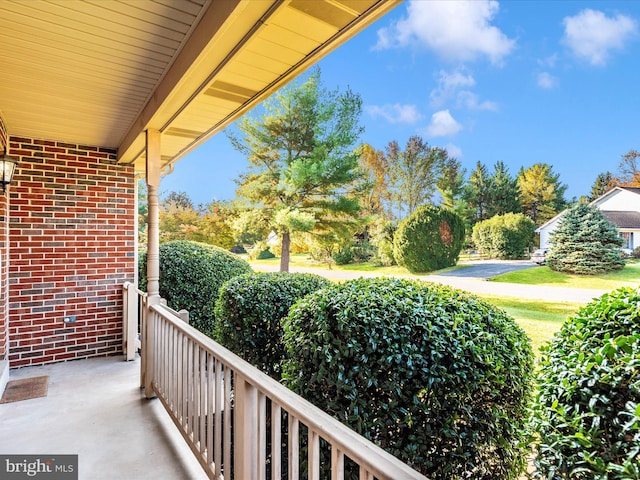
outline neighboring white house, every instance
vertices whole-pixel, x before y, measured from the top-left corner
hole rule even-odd
[[[636,187],[623,187],[617,186],[590,203],[590,205],[594,206],[601,210],[608,219],[618,228],[621,237],[624,241],[622,248],[626,250],[632,250],[640,246],[640,188]],[[550,244],[549,237],[558,225],[566,211],[565,210],[535,230],[540,234],[540,248],[549,248]]]

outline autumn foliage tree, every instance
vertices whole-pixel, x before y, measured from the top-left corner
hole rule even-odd
[[[446,150],[436,147],[432,147],[419,136],[412,136],[408,140],[403,151],[396,140],[392,141],[386,146],[385,157],[389,167],[389,178],[394,204],[400,217],[405,217],[412,214],[419,206],[431,203],[444,161],[448,158]]]
[[[371,214],[375,214],[383,216],[387,216],[391,200],[391,194],[388,176],[389,164],[387,159],[382,151],[376,149],[367,143],[361,146],[361,154],[359,162],[360,166],[367,176],[372,186],[367,195],[363,197],[362,202],[363,210]]]
[[[623,183],[637,186],[640,185],[640,151],[632,149],[622,156],[619,165],[619,170],[621,174],[621,180]]]
[[[518,176],[518,185],[520,196],[520,200],[523,212],[532,219],[537,226],[541,225],[552,218],[558,213],[563,210],[566,205],[566,201],[563,196],[568,186],[561,183],[559,179],[559,174],[554,173],[552,168],[549,164],[543,163],[537,163],[527,169],[522,168]]]

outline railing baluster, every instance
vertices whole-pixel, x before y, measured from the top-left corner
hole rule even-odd
[[[224,453],[224,459],[223,463],[225,480],[227,479],[231,480],[231,458],[232,432],[231,427],[232,407],[231,403],[232,387],[232,372],[229,366],[225,365],[224,370],[224,375],[225,379],[224,384],[224,421],[223,445]]]
[[[192,369],[192,350],[193,344],[187,337],[186,342],[186,353],[185,362],[187,371],[185,377],[185,423],[186,431],[193,442],[192,433],[192,418],[191,418],[193,406],[192,397],[193,384],[192,380],[193,376]]]
[[[207,413],[206,430],[207,464],[211,470],[214,460],[214,426],[217,422],[217,418],[215,416],[215,412],[217,408],[216,401],[217,391],[215,365],[215,360],[213,355],[207,352]]]
[[[234,420],[234,468],[235,476],[241,479],[252,480],[258,480],[258,427],[258,392],[256,387],[241,377],[236,375],[234,387],[235,397]]]
[[[276,401],[272,400],[271,436],[271,452],[272,480],[277,480],[281,479],[282,449],[282,411],[280,405],[276,403]]]
[[[177,412],[177,406],[176,402],[177,394],[177,377],[178,379],[177,370],[177,340],[178,334],[172,325],[170,332],[170,342],[171,346],[169,354],[170,354],[170,376],[168,380],[170,383],[170,400],[169,404],[171,410],[176,416]]]
[[[191,386],[191,406],[190,415],[191,429],[194,445],[197,445],[198,441],[199,427],[198,421],[199,407],[200,391],[199,374],[198,370],[199,366],[199,347],[195,342],[191,342],[191,357],[190,361],[191,365],[191,374],[190,378]]]
[[[258,410],[257,414],[258,426],[258,454],[257,458],[258,462],[258,480],[266,480],[266,397],[262,392],[258,392],[258,399],[257,406]]]
[[[338,449],[336,445],[331,445],[331,480],[344,480],[344,456],[343,452]]]
[[[288,416],[289,420],[288,447],[288,462],[289,480],[299,480],[299,421],[290,411]]]
[[[210,384],[207,377],[206,360],[206,354],[205,350],[199,348],[200,365],[199,368],[200,373],[199,378],[200,390],[201,388],[200,397],[199,430],[199,440],[200,444],[199,446],[201,454],[204,454],[206,449],[206,434],[205,430],[206,426],[206,421],[208,413],[207,391]]]
[[[221,475],[222,459],[222,444],[223,440],[222,435],[222,413],[224,406],[224,375],[222,363],[217,360],[215,362],[215,388],[214,427],[214,455],[213,459],[215,466],[214,474],[217,477]]]
[[[185,341],[184,335],[180,332],[178,340],[179,340],[179,344],[178,367],[178,383],[177,400],[179,407],[179,413],[178,418],[180,422],[184,425],[184,407],[184,382],[186,381],[184,359]]]
[[[319,480],[320,472],[320,454],[319,450],[320,442],[320,438],[318,434],[310,428],[308,430],[308,480]]]

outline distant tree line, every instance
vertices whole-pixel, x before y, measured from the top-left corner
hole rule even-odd
[[[322,261],[344,263],[374,259],[383,264],[392,263],[393,237],[398,225],[422,206],[437,206],[453,211],[464,221],[468,247],[473,246],[472,232],[475,225],[498,216],[518,214],[531,220],[534,226],[540,226],[576,201],[564,198],[567,188],[549,163],[540,162],[512,174],[502,160],[490,167],[479,161],[468,174],[459,160],[449,155],[446,149],[432,146],[418,135],[411,136],[403,145],[392,139],[382,151],[358,141],[363,130],[359,120],[362,102],[359,96],[351,91],[329,91],[321,85],[319,70],[315,70],[307,79],[282,90],[264,103],[260,111],[244,116],[228,134],[233,146],[246,156],[250,166],[236,181],[238,187],[234,201],[217,201],[195,207],[186,192],[170,192],[161,200],[160,241],[189,240],[217,245],[226,249],[253,247],[254,254],[268,247],[281,257],[281,271],[288,271],[289,252],[307,252]],[[582,202],[593,200],[615,186],[625,184],[640,184],[639,152],[631,149],[620,161],[617,175],[608,171],[598,175],[589,196],[581,197]],[[146,212],[144,188],[140,188],[141,241],[146,238],[144,228]]]

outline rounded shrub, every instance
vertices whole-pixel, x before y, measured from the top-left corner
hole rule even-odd
[[[473,227],[472,234],[472,240],[476,247],[493,258],[508,259],[515,259],[523,257],[533,238],[535,231],[535,224],[530,218],[521,213],[508,213],[503,215],[497,215],[489,219],[479,222]]]
[[[285,354],[283,336],[282,319],[287,316],[290,308],[295,302],[306,295],[332,283],[317,275],[312,274],[277,272],[279,273],[265,273],[247,274],[232,278],[221,287],[215,311],[216,321],[214,332],[214,339],[277,380],[281,378],[281,363]]]
[[[273,253],[272,253],[269,247],[267,247],[259,252],[256,258],[257,260],[270,259],[274,258],[277,256]]]
[[[399,226],[394,237],[394,257],[399,265],[403,266],[413,273],[427,272],[452,266],[456,264],[465,239],[465,229],[463,219],[453,211],[438,207],[426,205],[418,208],[406,219]]]
[[[176,310],[185,309],[189,311],[190,324],[207,335],[211,334],[215,318],[214,309],[219,289],[224,282],[236,276],[252,272],[249,264],[228,251],[218,247],[196,242],[179,240],[165,243],[159,246],[160,262],[160,296],[167,300],[167,305]],[[141,288],[146,290],[147,253],[140,255],[139,271]]]
[[[293,390],[430,478],[444,479],[514,479],[524,467],[527,449],[523,440],[532,371],[533,356],[528,336],[504,312],[473,296],[445,286],[401,279],[361,278],[319,290],[296,303],[285,321],[285,340],[288,354],[283,369],[284,382]]]
[[[535,398],[533,425],[540,438],[536,463],[536,477],[554,480],[567,479],[619,480],[640,479],[640,289],[623,288],[608,293],[593,301],[568,318],[549,345],[543,347],[539,379],[539,392]]]

